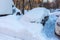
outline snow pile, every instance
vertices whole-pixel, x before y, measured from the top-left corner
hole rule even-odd
[[[16,7],[12,1],[12,12],[15,17],[16,15],[16,19],[19,20],[23,15],[21,10],[17,8]]]
[[[30,24],[31,20],[33,22],[41,22],[42,20],[43,18],[44,20],[44,17],[49,15],[49,11],[45,8],[41,7],[43,8],[35,8],[33,9],[28,12],[26,12],[28,13],[24,15],[20,20],[21,21],[29,22]]]
[[[8,16],[4,17],[0,17],[0,33],[1,33],[12,36],[14,37],[18,35],[19,32],[24,30],[25,32],[25,26],[24,26],[18,22],[14,16]]]

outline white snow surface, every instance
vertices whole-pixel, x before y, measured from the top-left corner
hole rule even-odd
[[[0,33],[0,40],[23,40],[21,39],[10,36]]]
[[[19,12],[21,13],[19,14],[22,14],[21,10],[20,10],[14,6],[13,9],[15,9],[17,11],[13,14],[16,15],[18,11]]]
[[[42,20],[45,16],[49,16],[49,10],[46,9],[46,8],[35,8],[26,13],[25,15],[23,15],[23,17],[19,20],[20,23],[23,24],[27,30],[35,36],[35,38],[38,38],[37,40],[47,40],[47,38],[45,34],[41,32],[43,28],[43,25],[41,23],[38,23],[38,22],[41,22]],[[32,23],[32,22],[34,22]],[[39,38],[40,38],[40,39]],[[30,39],[31,40],[31,39]],[[33,40],[34,40],[34,39]]]
[[[30,21],[41,22],[42,20],[42,18],[43,20],[45,16],[49,16],[49,12],[50,13],[48,9],[41,7],[43,8],[37,7],[39,8],[35,8],[31,10],[28,12],[26,12],[28,13],[24,15],[20,20],[21,21],[32,22]]]
[[[55,15],[56,17],[56,15],[60,16],[60,9],[57,9],[53,12],[49,14],[51,15]]]
[[[24,23],[23,25],[23,21],[21,22],[20,22],[16,19],[14,15],[9,15],[11,16],[0,17],[0,32],[2,35],[0,37],[4,37],[3,38],[0,39],[2,40],[6,40],[4,39],[8,40],[9,39],[10,40],[10,39],[9,38],[10,37],[13,38],[11,40],[13,40],[14,40],[13,36],[14,37],[18,40],[18,39],[21,40],[19,39],[24,40],[41,40],[39,39],[44,40],[47,38],[43,37],[45,35],[42,35],[41,30],[43,28],[42,24],[34,24],[36,23],[32,24],[30,23],[26,24]],[[8,36],[10,36],[8,37],[6,39],[6,36]],[[5,35],[5,36],[2,36],[4,35]]]

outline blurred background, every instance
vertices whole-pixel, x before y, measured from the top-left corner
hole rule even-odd
[[[14,3],[17,8],[21,10],[24,15],[24,10],[30,10],[37,7],[44,7],[50,10],[53,9],[59,9],[60,7],[60,0],[13,0]]]
[[[13,0],[15,5],[15,6],[21,10],[24,8],[24,9],[29,10],[36,7],[45,7],[49,9],[53,9],[60,8],[60,0]]]

